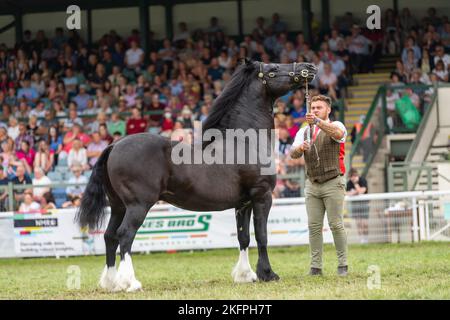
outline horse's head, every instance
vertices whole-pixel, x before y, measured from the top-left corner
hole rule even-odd
[[[267,64],[260,62],[253,62],[258,71],[257,76],[266,88],[270,95],[275,98],[279,97],[285,94],[289,91],[298,88],[303,85],[304,86],[307,80],[309,82],[313,80],[317,72],[317,68],[313,64],[307,63],[301,63],[283,64],[271,63]]]

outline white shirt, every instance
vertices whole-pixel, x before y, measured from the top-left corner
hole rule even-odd
[[[39,203],[33,201],[30,205],[28,205],[23,202],[20,206],[19,208],[19,212],[28,212],[38,210],[41,208]]]
[[[86,187],[86,185],[82,185],[84,186],[70,186],[66,188],[66,193],[69,194],[78,196],[82,194],[84,191]],[[88,181],[87,177],[83,175],[81,175],[77,178],[76,176],[72,176],[68,181],[68,183],[80,183],[86,184]]]
[[[297,133],[294,141],[292,145],[293,148],[296,147],[300,146],[304,141],[305,130],[309,130],[309,125],[302,127]],[[335,141],[339,143],[344,143],[346,142],[347,132],[345,125],[341,122],[337,121],[335,121],[331,123],[334,124],[338,126],[344,133],[343,137],[339,140],[336,139],[332,137],[331,138]],[[317,134],[317,135],[320,133],[321,129],[319,127]],[[313,133],[316,129],[314,124],[313,129]],[[309,132],[307,134],[309,137]]]
[[[47,185],[51,184],[52,181],[46,176],[44,176],[39,179],[35,178],[32,179],[32,182],[33,186],[43,185]],[[42,197],[45,192],[49,191],[50,187],[44,187],[40,188],[34,187],[33,190],[33,195],[36,197]]]
[[[445,71],[450,63],[450,55],[446,54],[445,53],[442,57],[436,56],[438,55],[434,56],[434,64],[436,65],[439,60],[442,60],[444,64],[445,68]]]
[[[87,156],[86,149],[83,147],[78,150],[78,153],[75,149],[71,149],[68,155],[68,164],[70,168],[73,164],[74,166],[74,162],[78,162],[79,164],[83,166],[87,164]]]
[[[144,52],[141,48],[136,48],[136,50],[134,50],[130,48],[126,52],[126,61],[127,65],[134,65],[140,62],[140,59]]]

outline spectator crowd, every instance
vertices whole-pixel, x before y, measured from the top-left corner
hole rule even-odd
[[[446,17],[440,18],[431,10],[421,23],[405,9],[397,17],[392,10],[386,11],[382,30],[363,30],[350,12],[336,19],[330,32],[322,32],[314,17],[312,39],[305,39],[303,32],[289,32],[288,26],[276,12],[268,23],[264,17],[259,17],[251,34],[239,38],[227,35],[218,18],[212,16],[209,27],[191,31],[185,22],[180,23],[173,38],[156,41],[152,32],[148,40],[150,51],[145,53],[141,46],[141,36],[138,30],[132,30],[131,35],[121,36],[113,30],[91,45],[86,43],[75,30],[56,29],[52,36],[41,30],[24,32],[23,41],[12,48],[0,43],[0,146],[0,185],[33,185],[32,189],[17,189],[14,193],[15,209],[23,211],[55,208],[52,189],[44,185],[57,181],[51,178],[58,167],[68,168],[71,173],[68,182],[85,184],[101,152],[111,143],[126,135],[144,132],[159,134],[174,140],[191,140],[193,127],[207,119],[215,98],[220,94],[241,59],[248,58],[268,63],[312,62],[318,67],[319,73],[312,85],[312,95],[319,93],[327,94],[335,101],[346,96],[346,88],[351,82],[353,73],[373,72],[373,64],[381,54],[400,54],[396,72],[398,82],[411,83],[448,81],[450,26]],[[303,159],[292,160],[287,156],[296,133],[304,123],[306,111],[304,89],[298,89],[277,100],[275,104],[275,127],[279,130],[276,144],[279,155],[277,165],[279,174],[295,173],[303,168]],[[274,192],[275,197],[300,196],[300,186],[295,179],[279,179]],[[65,188],[66,201],[57,206],[71,207],[79,205],[85,187],[81,185]],[[1,210],[6,210],[7,194],[4,188],[0,193]]]

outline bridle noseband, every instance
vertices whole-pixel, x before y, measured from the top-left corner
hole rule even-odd
[[[272,78],[279,77],[283,77],[287,76],[293,79],[293,81],[297,83],[300,82],[300,77],[304,78],[307,83],[307,78],[309,75],[309,73],[307,69],[302,69],[300,73],[296,75],[296,62],[293,63],[293,70],[286,74],[278,74],[278,75],[274,72],[264,73],[263,66],[263,65],[262,61],[259,65],[259,69],[260,69],[257,77],[261,79],[263,84],[266,85],[267,83],[266,77]]]

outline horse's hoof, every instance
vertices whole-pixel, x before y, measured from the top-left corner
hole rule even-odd
[[[258,279],[261,281],[267,282],[272,281],[277,281],[281,278],[278,275],[271,270],[268,272],[264,272],[258,273]]]
[[[115,267],[109,268],[105,266],[99,281],[99,286],[103,289],[108,291],[112,291],[114,290],[116,274],[116,270]]]
[[[126,292],[131,292],[142,291],[142,284],[137,280],[133,280],[130,285],[126,290]]]
[[[248,283],[255,282],[257,279],[257,275],[251,269],[249,270],[242,271],[235,268],[232,273],[233,281],[236,283]]]

